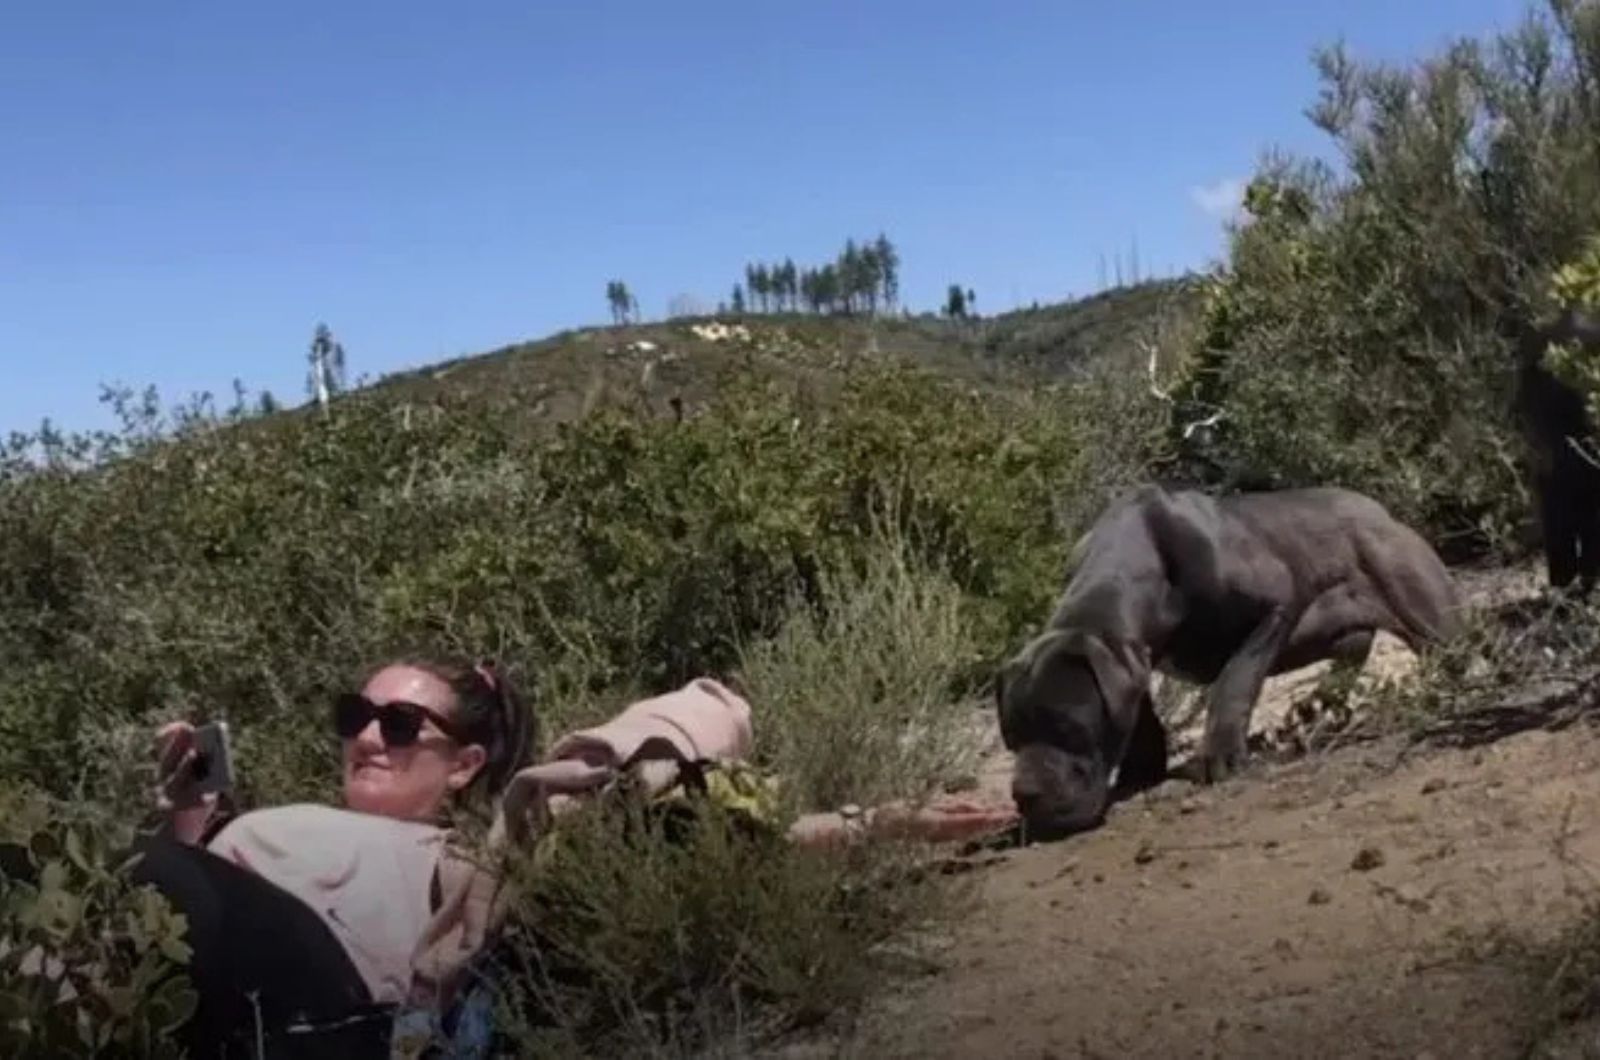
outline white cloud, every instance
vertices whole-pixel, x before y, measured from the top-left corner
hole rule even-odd
[[[1211,184],[1192,187],[1189,194],[1192,202],[1207,216],[1220,221],[1235,220],[1242,211],[1242,202],[1247,183],[1243,178],[1225,177]]]

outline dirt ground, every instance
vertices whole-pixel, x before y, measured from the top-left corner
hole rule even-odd
[[[1584,723],[1559,732],[1530,731],[1475,750],[1407,751],[1399,738],[1252,770],[1209,790],[1175,782],[1115,808],[1103,829],[1067,841],[1002,852],[976,872],[976,910],[941,946],[938,970],[892,990],[846,1036],[803,1050],[807,1055],[891,1057],[1499,1057],[1520,1055],[1532,1006],[1527,964],[1482,944],[1499,934],[1537,942],[1572,925],[1583,897],[1600,895],[1600,731]],[[1280,713],[1301,675],[1268,689],[1267,717]],[[1003,784],[1008,762],[1000,751],[990,755],[986,783]],[[1600,1055],[1600,1034],[1585,1032],[1569,1055]]]

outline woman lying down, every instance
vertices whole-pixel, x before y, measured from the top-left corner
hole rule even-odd
[[[406,659],[385,665],[335,703],[334,724],[342,746],[343,808],[301,804],[259,809],[226,820],[213,797],[196,793],[194,728],[180,721],[160,729],[161,805],[167,827],[143,843],[136,876],[162,890],[188,918],[192,981],[202,997],[192,1029],[193,1055],[216,1056],[228,1041],[246,1043],[235,1055],[255,1055],[262,1043],[294,1055],[387,1053],[397,1012],[434,1013],[454,1003],[473,957],[482,952],[503,911],[494,876],[448,846],[450,811],[478,798],[494,808],[490,847],[532,842],[552,818],[571,811],[626,772],[649,793],[671,789],[685,763],[747,760],[753,748],[749,704],[722,684],[704,678],[663,696],[636,702],[606,724],[560,738],[542,762],[532,764],[535,725],[531,712],[493,668],[455,660]],[[823,846],[866,835],[894,834],[942,841],[997,831],[1013,823],[1012,808],[949,799],[917,809],[894,804],[858,814],[812,813],[794,822],[787,834],[796,843]]]

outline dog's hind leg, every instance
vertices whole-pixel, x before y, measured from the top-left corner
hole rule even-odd
[[[1389,620],[1381,624],[1419,654],[1452,638],[1461,629],[1461,600],[1451,573],[1430,545],[1409,526],[1396,522],[1372,532],[1364,532],[1356,539],[1360,564],[1371,589],[1386,610]]]

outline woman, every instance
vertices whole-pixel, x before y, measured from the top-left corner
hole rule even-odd
[[[535,732],[534,719],[506,680],[488,664],[420,657],[394,661],[374,671],[360,690],[337,697],[332,717],[341,745],[343,809],[305,804],[269,808],[223,820],[215,796],[198,794],[193,726],[182,721],[159,730],[160,804],[166,819],[164,832],[143,845],[138,877],[159,887],[189,919],[193,981],[202,998],[195,1029],[207,1052],[241,1025],[290,1037],[294,1026],[316,1027],[330,1044],[324,1024],[369,1010],[375,1017],[362,1033],[375,1044],[385,1037],[385,1016],[409,997],[413,952],[444,900],[439,877],[450,816],[470,800],[494,800],[509,779],[532,760]]]
[[[527,843],[551,817],[574,811],[625,771],[641,779],[647,794],[672,787],[683,764],[746,759],[753,749],[749,704],[725,685],[704,677],[668,693],[636,702],[608,722],[561,737],[545,761],[533,766],[534,720],[507,682],[490,667],[451,660],[405,659],[377,669],[358,692],[337,697],[333,721],[342,746],[343,808],[302,804],[268,808],[220,821],[215,798],[198,794],[193,726],[177,721],[158,731],[165,834],[148,844],[140,871],[189,916],[193,980],[203,996],[198,1030],[206,1043],[223,1039],[240,1026],[287,1029],[298,1022],[318,1028],[318,1043],[349,1051],[362,1043],[332,1042],[326,1027],[370,1009],[369,1042],[385,1041],[396,1008],[432,997],[450,999],[463,970],[493,932],[502,900],[495,874],[445,854],[451,812],[477,795],[495,819],[490,838]],[[926,809],[892,806],[860,813],[805,815],[788,832],[794,842],[825,847],[869,832],[947,840],[1009,824],[1015,813],[949,799]],[[305,1038],[289,1044],[305,1056]]]

